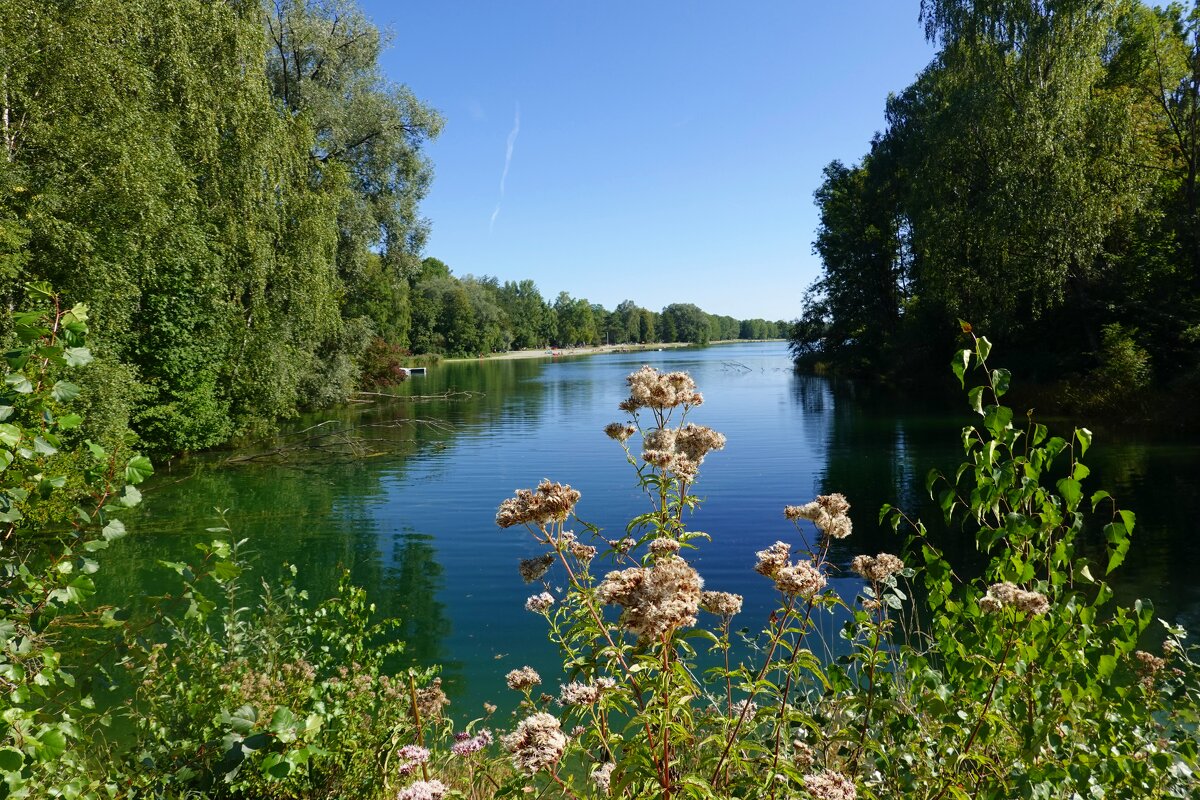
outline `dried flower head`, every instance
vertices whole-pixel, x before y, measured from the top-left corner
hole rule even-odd
[[[559,703],[564,706],[588,706],[598,702],[600,695],[600,688],[593,684],[586,684],[578,682],[573,682],[565,685],[560,685]]]
[[[410,744],[402,747],[395,752],[398,758],[398,770],[402,776],[412,774],[419,765],[428,763],[430,756],[430,751],[422,746]]]
[[[741,611],[743,604],[743,599],[741,595],[724,592],[712,591],[704,591],[701,595],[700,608],[728,620]]]
[[[451,753],[456,756],[466,756],[480,751],[492,744],[493,738],[491,731],[487,729],[482,729],[475,736],[462,739],[452,746]]]
[[[581,496],[579,492],[566,485],[551,482],[545,478],[535,490],[518,489],[514,497],[504,500],[499,507],[496,517],[497,526],[505,528],[520,524],[531,524],[543,527],[549,524],[566,520]]]
[[[1149,688],[1153,686],[1155,677],[1166,665],[1166,661],[1162,658],[1155,656],[1147,651],[1137,650],[1133,655],[1138,662],[1137,667],[1137,671],[1140,677],[1140,683],[1145,687]]]
[[[702,404],[703,399],[690,376],[685,372],[661,373],[647,364],[626,378],[630,389],[630,396],[618,406],[623,410],[632,413],[641,408],[663,410],[681,406],[693,406]]]
[[[554,598],[549,592],[542,592],[538,594],[531,596],[526,600],[525,609],[536,613],[544,613],[554,604]]]
[[[598,596],[603,603],[621,605],[624,609],[621,618],[622,624],[641,639],[656,639],[677,628],[695,625],[701,594],[702,580],[696,571],[683,559],[674,557],[657,560],[651,568],[638,567],[609,573],[598,587]]]
[[[807,776],[804,779],[805,787],[815,800],[856,800],[857,795],[855,786],[852,781],[842,774],[828,770],[821,773]]]
[[[538,580],[544,576],[554,562],[554,553],[546,553],[546,554],[533,558],[521,560],[519,566],[519,571],[522,578],[525,583],[531,583]]]
[[[986,613],[997,613],[1005,607],[1012,607],[1027,615],[1034,616],[1042,615],[1048,612],[1050,607],[1048,598],[1040,592],[1022,590],[1011,582],[1003,582],[990,585],[987,593],[979,602],[980,609]]]
[[[806,520],[813,522],[825,535],[835,539],[845,538],[852,533],[852,523],[847,515],[850,505],[842,494],[836,493],[829,495],[818,496],[815,500],[800,506],[785,506],[784,513],[786,518],[793,521]]]
[[[865,579],[877,583],[881,583],[891,576],[900,572],[904,567],[903,562],[896,555],[881,553],[874,557],[863,555],[856,556],[852,561],[851,569]]]
[[[522,720],[514,732],[501,737],[501,741],[506,750],[511,753],[514,766],[520,771],[531,775],[542,769],[550,768],[560,760],[567,745],[567,738],[561,729],[560,723],[553,715],[543,712],[538,712]]]
[[[783,541],[778,541],[766,549],[756,553],[758,561],[755,566],[755,571],[767,577],[774,578],[781,569],[789,565],[791,546]]]
[[[610,792],[611,775],[615,767],[615,762],[610,761],[592,771],[590,777],[602,794],[606,795]]]
[[[506,682],[509,688],[518,691],[525,691],[534,687],[541,683],[540,675],[530,666],[525,666],[518,669],[514,669],[506,674]]]
[[[637,429],[631,424],[616,422],[608,424],[603,431],[612,439],[623,442],[626,441],[636,433]]]
[[[776,587],[786,595],[799,597],[808,600],[814,597],[826,584],[826,578],[812,561],[805,560],[781,568],[774,576]]]
[[[441,781],[436,779],[429,781],[417,781],[400,791],[396,800],[441,800],[449,789]]]
[[[637,544],[637,540],[628,537],[618,540],[609,540],[609,544],[616,553],[623,555],[629,553]]]
[[[432,720],[440,718],[443,708],[450,703],[449,699],[441,688],[442,684],[441,678],[434,678],[430,685],[417,691],[416,695],[418,711],[423,719]]]
[[[658,537],[651,541],[649,545],[649,549],[652,554],[657,557],[664,557],[672,555],[678,552],[681,548],[681,544],[677,540],[667,537]]]
[[[575,542],[571,544],[570,551],[575,558],[580,562],[585,564],[591,561],[597,555],[597,549],[596,547]]]
[[[809,769],[815,761],[815,754],[812,748],[802,740],[797,739],[793,741],[793,760],[797,768],[802,771]]]

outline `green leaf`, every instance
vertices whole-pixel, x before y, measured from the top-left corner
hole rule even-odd
[[[1100,502],[1101,502],[1112,497],[1106,490],[1098,490],[1091,496],[1091,503],[1093,512],[1095,511]]]
[[[998,439],[1003,437],[1003,433],[1011,427],[1011,422],[1013,417],[1013,413],[1011,409],[1005,406],[988,406],[984,415],[984,425],[993,436]]]
[[[64,351],[67,366],[74,367],[81,367],[86,365],[92,361],[93,357],[90,351],[87,347],[67,347]]]
[[[23,768],[24,761],[24,756],[20,751],[10,747],[4,747],[0,749],[0,771],[9,772],[16,772]]]
[[[1046,438],[1048,434],[1048,427],[1041,423],[1035,424],[1033,433],[1030,444],[1035,447],[1041,444]]]
[[[992,346],[989,340],[985,337],[979,337],[976,341],[976,353],[980,362],[985,362],[991,352]]]
[[[121,538],[126,535],[126,529],[122,521],[118,519],[112,519],[104,527],[101,532],[105,540],[110,542]]]
[[[982,416],[984,412],[982,399],[985,389],[983,386],[976,386],[968,392],[968,398],[971,408],[978,414]]]
[[[1090,430],[1086,428],[1077,428],[1075,431],[1075,435],[1080,444],[1080,457],[1084,456],[1092,443],[1092,434]]]
[[[14,412],[13,406],[5,404],[0,404],[0,423],[10,418]]]
[[[1081,485],[1078,481],[1071,478],[1065,478],[1058,481],[1056,485],[1058,490],[1063,497],[1067,504],[1067,509],[1072,510],[1077,506],[1082,496],[1082,490]]]
[[[212,575],[219,581],[227,581],[237,577],[242,573],[242,569],[240,565],[233,561],[217,561],[212,568]]]
[[[992,371],[992,383],[997,397],[1003,396],[1008,391],[1011,380],[1011,372],[1006,369],[1000,368]]]
[[[20,428],[14,425],[5,423],[0,423],[0,445],[7,447],[15,447],[21,441],[22,432]]]
[[[34,439],[34,448],[35,452],[41,455],[53,455],[58,452],[58,448],[53,445],[46,437],[39,436]]]
[[[951,363],[952,370],[958,378],[960,382],[960,387],[965,387],[965,372],[969,364],[971,356],[970,350],[964,349],[956,354]]]
[[[125,470],[125,475],[126,481],[130,484],[139,484],[155,472],[150,459],[144,456],[138,455],[130,459],[127,463]]]
[[[21,373],[9,373],[4,380],[6,385],[10,386],[14,391],[20,394],[27,394],[31,393],[33,389],[33,385],[25,375]]]
[[[76,398],[79,394],[81,390],[79,386],[68,381],[60,380],[55,383],[51,391],[51,396],[57,401],[61,403],[68,403]]]
[[[126,508],[131,508],[137,506],[142,501],[142,496],[139,490],[134,485],[126,485],[123,489],[118,501],[120,505]]]
[[[58,425],[59,429],[64,431],[73,429],[78,427],[82,424],[83,420],[81,416],[76,414],[69,414],[63,416],[58,419]]]

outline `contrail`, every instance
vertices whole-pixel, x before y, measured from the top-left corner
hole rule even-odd
[[[489,231],[492,230],[501,208],[505,193],[505,186],[516,142],[520,129],[520,117],[519,104],[517,104],[515,114],[514,125],[507,138],[505,161],[500,182],[500,198],[495,209],[492,214],[489,225]]]

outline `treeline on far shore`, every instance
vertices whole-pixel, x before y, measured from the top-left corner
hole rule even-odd
[[[422,258],[428,228],[418,209],[433,176],[424,146],[442,130],[442,116],[382,73],[378,57],[388,41],[351,0],[324,2],[246,2],[85,0],[77,3],[0,3],[0,344],[12,340],[11,312],[35,301],[26,286],[43,282],[68,302],[88,305],[96,359],[82,398],[92,437],[109,442],[131,430],[155,454],[198,450],[271,429],[281,417],[342,401],[364,380],[386,380],[397,359],[412,354],[470,355],[529,346],[780,336],[781,324],[714,317],[686,304],[651,312],[627,302],[610,312],[565,294],[547,304],[530,281],[502,284],[495,278],[456,278],[439,262]]]
[[[1041,384],[1040,409],[1192,421],[1200,394],[1200,2],[1150,4],[1146,2],[969,3],[932,0],[919,4],[926,35],[939,51],[909,87],[886,100],[886,125],[857,165],[831,162],[815,195],[821,218],[814,247],[824,262],[790,337],[800,365],[897,382],[940,376],[962,319],[996,343],[1024,384]]]

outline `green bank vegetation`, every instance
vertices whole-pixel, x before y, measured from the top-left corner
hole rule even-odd
[[[790,337],[799,363],[901,381],[939,370],[960,317],[987,329],[1011,348],[1013,362],[1029,380],[1049,387],[1063,408],[1164,412],[1163,394],[1175,395],[1174,417],[1191,419],[1200,388],[1200,101],[1200,3],[1151,4],[1134,0],[1038,2],[922,0],[920,17],[939,52],[908,89],[887,99],[886,126],[857,165],[831,162],[816,196],[821,221],[815,245],[824,265]]]
[[[132,427],[148,448],[161,454],[210,448],[238,435],[262,432],[299,409],[340,403],[362,381],[377,386],[409,352],[471,356],[515,347],[782,336],[783,323],[712,316],[683,303],[653,313],[627,302],[611,312],[564,294],[548,303],[531,282],[452,276],[445,264],[421,256],[428,225],[417,209],[430,184],[433,169],[422,148],[442,130],[442,116],[381,73],[378,56],[388,40],[349,0],[256,2],[97,0],[63,3],[0,1],[0,308],[0,336],[10,332],[9,310],[29,305],[23,286],[43,280],[89,309],[100,355],[87,405],[98,436]]]

